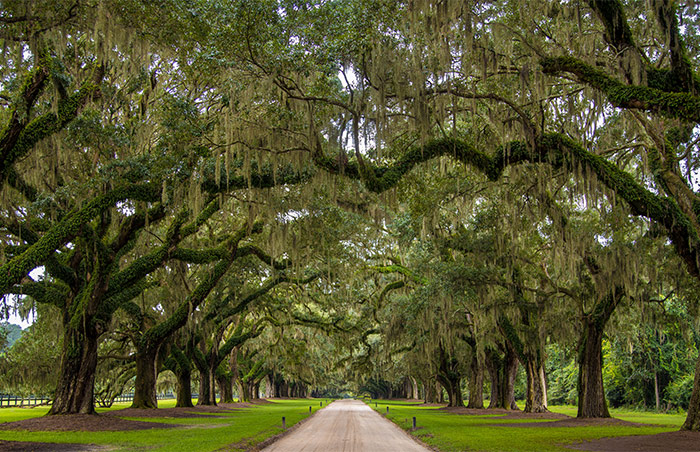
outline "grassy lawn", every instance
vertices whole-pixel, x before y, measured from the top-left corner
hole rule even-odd
[[[562,446],[569,444],[606,437],[633,435],[646,435],[678,430],[686,416],[682,414],[662,414],[612,409],[611,413],[613,417],[632,422],[654,424],[648,427],[622,426],[548,427],[537,425],[552,420],[507,420],[499,415],[487,415],[479,416],[450,414],[435,407],[417,406],[416,402],[406,402],[373,400],[368,404],[381,414],[386,415],[386,407],[389,406],[388,418],[406,430],[412,427],[412,417],[416,416],[418,429],[413,433],[424,442],[445,452],[470,450],[469,451],[527,452],[532,451],[572,451]],[[575,416],[577,407],[563,406],[550,407],[551,411]],[[532,427],[516,427],[498,426],[493,424],[524,423],[532,423]]]
[[[309,405],[315,413],[319,408],[319,400],[309,399],[276,400],[272,403],[258,405],[215,416],[191,418],[129,418],[127,419],[187,425],[183,428],[108,432],[46,432],[0,431],[1,440],[110,445],[114,450],[183,451],[212,451],[234,443],[240,443],[241,449],[233,448],[229,450],[243,450],[281,432],[281,418],[285,415],[287,428],[309,416]],[[42,416],[47,412],[48,408],[2,408],[0,412],[0,422],[7,422]],[[128,403],[114,405],[111,409],[98,409],[98,413],[128,407]],[[174,406],[175,400],[159,402],[159,406],[163,408]]]

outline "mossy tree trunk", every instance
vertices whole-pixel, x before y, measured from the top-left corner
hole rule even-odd
[[[480,409],[484,408],[483,399],[483,384],[484,374],[483,367],[481,364],[478,353],[474,350],[470,364],[471,377],[469,380],[469,398],[467,407],[470,408]]]
[[[501,389],[500,397],[501,399],[499,403],[501,407],[506,409],[517,410],[519,409],[516,402],[514,393],[515,387],[515,383],[519,364],[517,356],[512,350],[507,349],[505,356],[502,372]]]
[[[94,328],[89,327],[90,321],[86,319],[87,329],[82,325],[75,327],[69,325],[65,326],[63,348],[60,372],[56,390],[51,407],[48,414],[52,415],[61,414],[94,414],[94,389],[97,360],[98,335]]]
[[[177,378],[177,382],[176,407],[193,407],[191,385],[191,372],[189,368],[185,370],[178,370],[175,374]]]
[[[190,360],[187,356],[177,344],[173,342],[169,349],[170,353],[164,363],[164,367],[172,371],[175,375],[177,379],[176,400],[176,407],[193,407],[192,401],[191,380],[192,365]]]
[[[153,409],[157,408],[157,400],[156,385],[158,370],[157,361],[160,346],[148,347],[138,352],[135,357],[136,367],[136,374],[134,386],[134,397],[131,408],[142,408]]]
[[[423,381],[424,391],[424,403],[438,403],[438,394],[436,388],[435,381],[432,379],[426,379]]]
[[[210,370],[210,366],[208,358],[202,351],[197,348],[192,349],[193,357],[192,355],[193,361],[199,373],[199,396],[197,402],[197,406],[210,405],[216,405],[216,397],[215,376]]]
[[[245,402],[249,402],[251,399],[251,389],[249,385],[245,382],[241,381],[240,379],[236,379],[236,383],[239,395],[240,401]]]
[[[459,370],[460,366],[456,359],[450,355],[441,344],[438,351],[438,366],[437,380],[443,387],[447,393],[448,397],[448,406],[453,407],[459,407],[464,406],[461,390],[461,385],[462,375]]]
[[[501,344],[501,353],[492,348],[486,348],[486,367],[490,375],[491,383],[491,398],[488,408],[518,409],[514,396],[515,380],[517,375],[518,365],[518,359],[516,354],[508,346]]]
[[[232,380],[231,376],[222,374],[216,376],[216,380],[219,387],[220,398],[219,403],[234,403],[233,397]]]
[[[438,380],[447,393],[448,397],[448,407],[460,407],[464,406],[463,397],[461,391],[461,378],[451,378],[447,376],[438,375]]]

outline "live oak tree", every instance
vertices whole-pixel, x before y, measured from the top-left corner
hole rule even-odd
[[[487,182],[510,183],[519,169],[533,170],[545,189],[549,180],[570,182],[570,201],[621,212],[611,229],[623,230],[629,216],[647,219],[656,231],[669,239],[692,277],[698,279],[698,199],[692,179],[697,169],[698,79],[694,62],[699,41],[692,31],[698,19],[691,5],[658,0],[649,3],[593,0],[565,5],[540,1],[462,2],[254,2],[174,4],[172,8],[126,0],[90,4],[79,2],[8,2],[0,18],[2,52],[0,132],[3,251],[5,260],[0,269],[1,293],[28,295],[39,303],[58,305],[64,318],[64,363],[53,412],[91,412],[94,369],[99,340],[111,327],[114,313],[147,288],[201,230],[200,218],[231,204],[220,194],[231,193],[251,210],[251,223],[261,204],[285,203],[284,198],[249,189],[302,182],[308,201],[317,187],[334,191],[340,184],[326,173],[361,182],[368,191],[381,194],[385,209],[400,208],[391,199],[410,173],[429,180],[450,160],[462,162]],[[599,315],[607,318],[620,293],[607,277],[588,285],[587,299],[599,301],[604,308],[585,311],[599,334]],[[594,280],[625,253],[601,251],[595,260],[573,259]],[[700,430],[700,371],[699,367],[684,429]],[[358,338],[379,340],[368,317],[347,312]],[[295,310],[296,320],[329,326],[316,307],[304,316]],[[338,222],[319,222],[310,232],[325,236]],[[528,287],[542,275],[527,270],[520,286]],[[505,345],[502,364],[519,354]],[[169,241],[166,248],[151,238],[156,231]],[[606,415],[601,404],[582,415]],[[29,277],[31,269],[43,267],[43,278]],[[623,248],[632,235],[614,241]],[[574,286],[570,271],[560,277]],[[320,171],[308,170],[311,161]]]
[[[344,69],[355,74],[340,96],[318,96],[303,84],[279,84],[286,94],[307,103],[312,111],[315,105],[335,105],[352,147],[338,152],[337,144],[320,135],[320,124],[308,123],[309,150],[318,165],[329,171],[362,180],[371,191],[383,192],[395,186],[402,177],[419,163],[443,154],[467,163],[492,180],[500,179],[508,167],[524,163],[543,163],[554,171],[564,170],[576,176],[584,193],[606,192],[627,206],[631,214],[645,217],[661,226],[692,274],[698,276],[695,194],[687,180],[695,167],[691,126],[697,123],[696,79],[675,6],[657,1],[650,10],[636,11],[648,20],[631,25],[622,2],[594,2],[576,7],[547,8],[538,2],[490,4],[479,10],[466,4],[436,6],[412,4],[388,14],[380,7],[365,36],[366,47],[345,47]],[[376,156],[362,152],[360,136],[370,136],[376,140]],[[693,398],[685,429],[697,429],[697,396]],[[393,141],[408,129],[419,135],[412,145]],[[599,125],[616,126],[619,133],[602,138],[595,132]],[[460,120],[483,127],[460,130]],[[653,43],[646,54],[641,48],[648,42]],[[413,44],[401,46],[399,36]],[[644,184],[653,179],[654,191]],[[613,158],[621,157],[619,167]]]

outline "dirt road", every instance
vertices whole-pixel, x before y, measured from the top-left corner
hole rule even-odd
[[[430,450],[418,444],[406,433],[398,427],[375,412],[364,403],[354,400],[337,400],[319,412],[293,432],[264,449],[262,452],[430,452]]]

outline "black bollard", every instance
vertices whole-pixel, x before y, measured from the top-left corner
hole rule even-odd
[[[387,406],[386,408],[386,412],[388,415],[389,411],[389,406]]]
[[[413,424],[412,429],[415,430],[416,428],[416,418],[414,415],[413,420]]]
[[[312,411],[312,407],[310,405],[309,407],[309,413],[313,412]]]
[[[283,430],[286,430],[286,419],[283,415],[282,420],[282,426]]]

